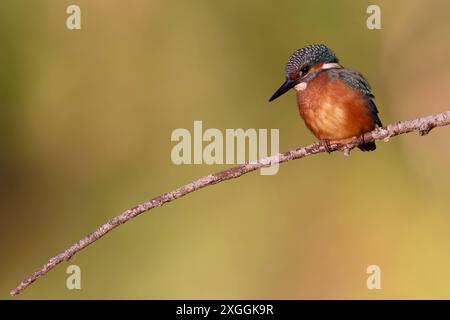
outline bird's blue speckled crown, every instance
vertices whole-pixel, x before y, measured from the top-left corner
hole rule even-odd
[[[290,57],[286,66],[285,71],[287,76],[291,73],[301,69],[305,66],[312,66],[320,62],[329,63],[338,63],[338,59],[332,50],[326,46],[322,44],[316,44],[304,47],[294,52]]]

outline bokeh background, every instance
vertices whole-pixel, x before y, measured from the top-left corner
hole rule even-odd
[[[171,133],[175,128],[192,128],[194,120],[202,120],[205,128],[280,128],[280,151],[308,144],[315,140],[299,118],[293,92],[268,105],[267,99],[283,81],[284,65],[289,55],[298,48],[311,43],[325,43],[339,55],[342,64],[360,70],[371,82],[384,124],[449,110],[450,92],[450,3],[446,1],[227,1],[13,0],[0,1],[0,239],[0,299],[10,299],[9,290],[44,262],[113,216],[138,203],[172,189],[205,174],[229,167],[225,165],[175,165],[170,161]],[[52,271],[14,299],[81,298],[173,299],[204,298],[293,299],[450,298],[450,127],[433,130],[426,138],[412,134],[379,143],[376,153],[353,152],[350,157],[323,154],[282,165],[277,176],[262,176],[256,173],[202,190],[128,222]],[[76,2],[82,9],[82,30],[66,30],[66,6]],[[68,291],[65,286],[67,265],[78,264],[82,272],[82,290]],[[372,264],[381,266],[382,290],[366,289],[366,267]],[[378,4],[382,11],[382,30],[366,29],[367,5]]]

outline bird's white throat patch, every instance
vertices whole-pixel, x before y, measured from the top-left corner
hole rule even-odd
[[[302,91],[306,89],[307,87],[307,82],[302,82],[294,86],[294,89],[297,91]]]

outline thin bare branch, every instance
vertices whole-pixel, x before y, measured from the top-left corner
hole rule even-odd
[[[228,180],[237,178],[247,173],[257,170],[261,168],[320,153],[328,151],[319,141],[310,145],[256,161],[244,164],[225,170],[204,176],[197,180],[144,202],[130,209],[111,219],[90,234],[79,240],[70,247],[52,258],[45,264],[25,279],[16,287],[10,291],[10,295],[17,295],[35,281],[63,261],[67,261],[74,255],[81,250],[99,239],[107,233],[122,224],[143,213],[177,199],[202,188]],[[386,128],[378,128],[365,134],[363,139],[355,137],[351,139],[346,143],[331,143],[328,147],[330,151],[340,150],[346,154],[351,150],[357,146],[363,141],[366,143],[377,140],[382,140],[387,141],[392,137],[411,132],[417,131],[422,135],[426,135],[433,128],[450,124],[450,110],[439,114],[408,121],[404,121],[388,125]]]

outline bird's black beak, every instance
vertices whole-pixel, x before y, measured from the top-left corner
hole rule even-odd
[[[285,93],[293,87],[299,82],[297,78],[297,80],[291,80],[287,79],[274,94],[270,97],[269,102],[270,102],[274,100],[279,97]]]

